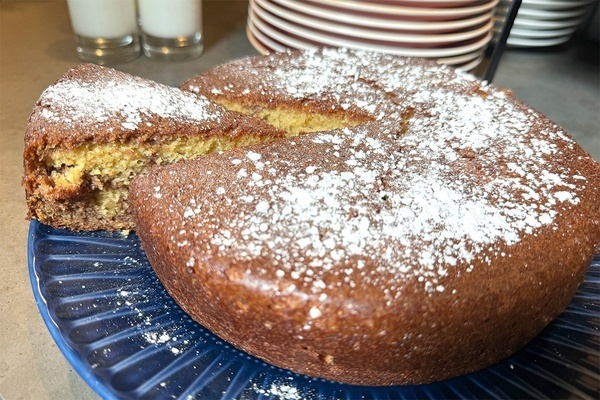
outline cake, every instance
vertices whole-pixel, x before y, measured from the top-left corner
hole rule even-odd
[[[180,159],[192,158],[210,152],[283,137],[285,133],[259,121],[225,109],[202,97],[111,69],[91,64],[79,64],[43,92],[36,104],[29,119],[25,135],[23,183],[30,217],[55,227],[77,230],[126,230],[134,228],[127,200],[129,183],[136,175],[145,171],[149,165],[170,163]]]
[[[253,57],[230,62],[189,80],[180,87],[299,135],[285,140],[262,143],[151,169],[131,182],[130,199],[138,236],[152,266],[167,291],[191,317],[231,344],[269,363],[305,375],[352,384],[371,385],[420,384],[449,378],[488,367],[520,349],[567,307],[600,244],[600,165],[581,149],[568,134],[550,120],[513,97],[510,92],[482,82],[470,75],[430,61],[366,52],[326,48]]]

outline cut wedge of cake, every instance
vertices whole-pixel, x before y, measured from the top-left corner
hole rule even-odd
[[[81,64],[71,70],[44,91],[37,102],[29,119],[25,136],[23,184],[26,192],[29,216],[54,227],[78,230],[118,230],[134,228],[128,203],[128,186],[133,178],[155,164],[168,164],[178,160],[194,158],[209,153],[283,137],[285,133],[260,121],[226,109],[203,97],[114,70],[92,64]]]

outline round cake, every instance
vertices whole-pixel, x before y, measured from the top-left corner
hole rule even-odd
[[[155,168],[135,179],[129,191],[137,232],[154,270],[169,293],[191,317],[233,345],[268,362],[299,373],[352,384],[375,385],[417,384],[448,378],[490,366],[522,347],[567,307],[600,243],[600,166],[558,126],[504,91],[479,81],[472,76],[429,61],[339,49],[322,49],[255,57],[231,62],[190,80],[182,86],[228,106],[311,133]],[[319,130],[318,125],[342,124],[334,129]]]

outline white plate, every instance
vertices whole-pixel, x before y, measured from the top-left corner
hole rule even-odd
[[[250,14],[255,27],[260,30],[263,34],[278,42],[293,49],[305,49],[311,47],[322,45],[337,47],[343,47],[390,53],[394,55],[434,58],[451,57],[473,52],[484,49],[492,38],[491,32],[472,43],[455,47],[438,48],[434,49],[424,48],[412,48],[393,46],[376,45],[354,39],[336,37],[324,34],[319,34],[312,31],[296,27],[293,32],[287,31],[285,33],[271,26],[266,22],[261,20],[253,11]]]
[[[591,4],[594,0],[532,0],[522,0],[522,8],[530,9],[549,10],[574,9],[574,8]]]
[[[286,49],[307,49],[313,47],[319,46],[319,42],[312,42],[304,40],[298,37],[293,37],[289,35],[285,35],[272,27],[257,16],[255,12],[255,8],[252,8],[249,12],[249,17],[252,21],[255,28],[265,37],[271,42],[275,41],[281,43],[283,50],[277,50],[282,52]]]
[[[280,50],[276,50],[276,46],[272,43],[272,41],[266,37],[258,30],[256,28],[250,18],[248,18],[246,28],[246,32],[248,39],[254,48],[262,54],[265,55],[269,54],[273,51],[282,51]]]
[[[457,65],[466,63],[483,56],[483,49],[477,51],[469,53],[451,57],[446,57],[437,59],[437,62],[441,64],[452,65]]]
[[[263,33],[256,25],[254,21],[255,17],[252,11],[250,9],[249,12],[247,22],[249,26],[251,31],[256,39],[265,47],[273,51],[278,52],[284,51],[288,48],[280,43],[275,41],[268,36]]]
[[[297,15],[286,14],[285,19],[280,18],[267,10],[269,3],[264,0],[252,0],[249,6],[253,7],[257,15],[270,24],[285,31],[295,32],[294,29],[299,28],[312,28],[336,35],[344,35],[352,38],[372,40],[379,42],[389,42],[411,44],[446,44],[464,41],[481,36],[490,31],[493,25],[491,18],[487,21],[487,24],[476,29],[450,34],[413,34],[388,31],[375,30],[319,20],[308,17],[301,17]]]
[[[542,29],[562,29],[571,27],[575,27],[579,26],[582,21],[581,17],[571,19],[552,21],[547,21],[527,18],[525,17],[516,17],[514,23],[514,28]]]
[[[246,29],[246,34],[249,41],[252,45],[259,53],[263,55],[267,55],[270,54],[270,50],[269,50],[260,43],[256,38],[252,32],[250,28],[250,24],[247,24]]]
[[[578,7],[589,4],[598,0],[522,0],[521,8],[534,9],[538,8],[547,10],[556,9],[566,9],[571,8]],[[507,7],[511,4],[513,0],[500,0],[498,6],[499,7]]]
[[[520,8],[518,11],[518,16],[528,17],[533,19],[552,20],[561,20],[578,17],[583,15],[587,12],[588,8],[584,7],[582,8],[578,8],[566,10],[540,10],[524,8]]]
[[[281,9],[281,7],[277,7],[276,3],[287,8],[282,10],[295,14],[302,13],[311,16],[350,24],[370,27],[403,30],[438,32],[458,30],[481,24],[487,20],[492,12],[477,15],[466,18],[449,21],[414,21],[398,19],[388,15],[378,17],[334,11],[321,7],[308,4],[295,0],[268,0],[269,6]]]
[[[351,10],[355,12],[378,13],[386,15],[395,15],[430,18],[437,17],[452,19],[486,12],[495,7],[499,0],[491,0],[484,4],[466,7],[458,7],[444,8],[430,7],[426,8],[398,6],[391,4],[378,4],[373,2],[369,2],[356,0],[318,0],[318,3],[312,3],[342,9]],[[314,0],[304,1],[308,3],[316,1]]]
[[[467,71],[471,71],[480,64],[484,57],[482,50],[476,52],[454,57],[442,58],[437,60],[438,63],[454,66],[455,65],[462,64],[459,69]],[[272,48],[275,49],[276,45],[262,34],[253,24],[252,20],[249,18],[247,22],[246,33],[250,42],[257,51],[265,56],[273,52],[262,43],[264,42],[270,42],[273,44]],[[284,51],[282,49],[275,51]]]
[[[250,10],[249,14],[247,30],[246,30],[250,43],[262,54],[269,54],[272,50],[281,52],[287,49],[280,44],[274,41],[262,32],[255,24],[256,16],[252,10]],[[483,58],[483,48],[476,51],[451,57],[439,58],[437,60],[440,64],[455,65],[463,64],[478,59],[477,65],[479,64]],[[295,47],[288,47],[291,48],[296,48],[305,49],[315,46],[313,44],[295,39],[290,41]],[[257,25],[262,26],[262,22],[259,20]],[[269,27],[263,27],[269,31]]]
[[[483,61],[484,57],[483,53],[481,56],[474,60],[466,64],[464,64],[457,68],[458,69],[465,71],[470,72],[478,66]]]
[[[391,0],[383,1],[371,0],[370,3],[387,4],[393,4],[398,6],[415,7],[461,7],[468,6],[474,3],[478,3],[478,0]]]
[[[567,42],[570,38],[570,36],[565,36],[557,38],[545,39],[537,39],[521,38],[509,36],[507,41],[507,45],[514,47],[528,47],[526,48],[547,47],[556,46]]]
[[[536,30],[516,28],[511,29],[510,36],[513,37],[529,38],[533,39],[540,38],[556,38],[562,36],[569,36],[573,34],[578,27],[572,27],[564,29],[556,30]]]

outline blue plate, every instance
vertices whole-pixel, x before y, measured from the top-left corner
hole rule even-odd
[[[35,297],[43,318],[54,340],[74,368],[99,395],[106,399],[172,398],[193,399],[391,399],[414,398],[430,399],[455,398],[597,398],[600,391],[600,252],[595,258],[579,291],[565,312],[522,350],[497,365],[476,373],[428,385],[383,387],[351,386],[303,376],[269,365],[232,347],[190,319],[167,294],[154,274],[135,234],[127,236],[109,232],[80,233],[54,229],[34,221],[30,225],[28,244],[29,271]]]

